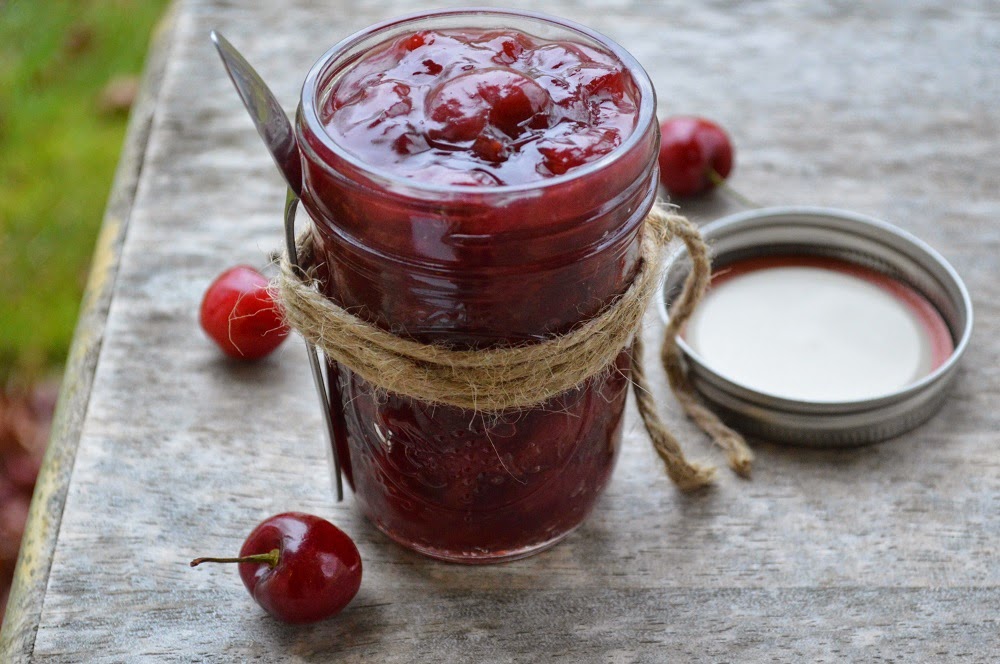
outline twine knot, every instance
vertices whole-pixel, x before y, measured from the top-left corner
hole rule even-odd
[[[646,307],[659,288],[665,249],[672,239],[680,238],[686,245],[694,265],[671,312],[660,355],[672,390],[687,414],[726,451],[732,469],[744,476],[749,475],[753,456],[742,437],[724,424],[697,399],[685,373],[676,337],[705,293],[711,276],[708,250],[698,230],[687,219],[656,204],[646,217],[642,243],[642,262],[630,287],[597,315],[563,334],[535,343],[478,350],[453,349],[443,345],[420,343],[391,333],[348,312],[323,295],[312,269],[300,270],[284,254],[279,261],[280,270],[271,287],[289,325],[332,360],[343,365],[374,386],[418,400],[483,412],[495,412],[536,407],[608,369],[622,349],[632,345],[631,381],[640,415],[670,478],[685,492],[710,484],[715,468],[687,461],[678,442],[658,414],[642,363],[643,348],[639,332]],[[308,266],[314,262],[311,234],[300,236],[297,247],[301,264]]]

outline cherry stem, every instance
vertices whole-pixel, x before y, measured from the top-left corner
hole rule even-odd
[[[729,185],[725,178],[718,173],[715,169],[710,167],[706,173],[709,180],[713,185],[721,190],[741,204],[749,208],[759,208],[763,207],[739,192]]]
[[[206,562],[219,563],[267,563],[272,570],[278,564],[280,556],[280,550],[276,548],[266,553],[256,554],[242,557],[232,558],[203,557],[194,559],[190,562],[190,566],[194,567]]]

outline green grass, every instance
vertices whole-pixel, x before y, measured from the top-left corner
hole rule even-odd
[[[166,0],[0,0],[0,379],[12,372],[41,372],[57,367],[64,361],[72,335],[90,259],[126,127],[126,116],[100,111],[100,92],[112,76],[141,73],[151,29],[167,4]]]

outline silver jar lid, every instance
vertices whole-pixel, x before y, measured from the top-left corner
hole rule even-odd
[[[701,231],[713,254],[713,270],[744,259],[772,256],[802,256],[838,260],[875,271],[912,288],[935,307],[950,332],[953,348],[950,356],[928,374],[896,391],[875,397],[846,401],[817,401],[784,397],[766,393],[728,378],[713,370],[683,338],[678,338],[692,385],[721,417],[745,435],[800,445],[830,447],[866,444],[897,436],[928,420],[943,403],[971,335],[973,320],[971,300],[964,284],[952,266],[931,247],[914,236],[885,222],[852,212],[816,207],[779,207],[753,210],[732,215],[703,226]],[[661,316],[666,321],[668,307],[691,268],[686,249],[682,248],[671,255],[666,268],[662,295],[658,300]]]

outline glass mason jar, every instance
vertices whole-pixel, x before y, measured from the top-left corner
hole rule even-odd
[[[425,13],[375,25],[337,44],[314,65],[305,81],[295,129],[303,157],[303,204],[310,217],[323,293],[342,307],[380,327],[413,340],[464,349],[531,343],[565,332],[598,313],[627,289],[639,267],[642,223],[656,196],[658,133],[653,86],[638,62],[621,47],[593,31],[563,20],[527,12],[467,9]],[[611,475],[619,449],[629,377],[630,351],[624,347],[613,366],[577,387],[536,407],[507,412],[484,413],[425,403],[378,389],[342,366],[328,366],[335,441],[345,475],[364,514],[396,542],[434,558],[471,563],[516,559],[547,548],[571,533],[590,512]],[[633,81],[638,106],[635,129],[611,153],[563,174],[527,184],[487,187],[427,184],[374,167],[336,143],[321,121],[322,103],[340,76],[375,46],[413,31],[451,28],[517,30],[542,39],[583,43],[618,58]]]

